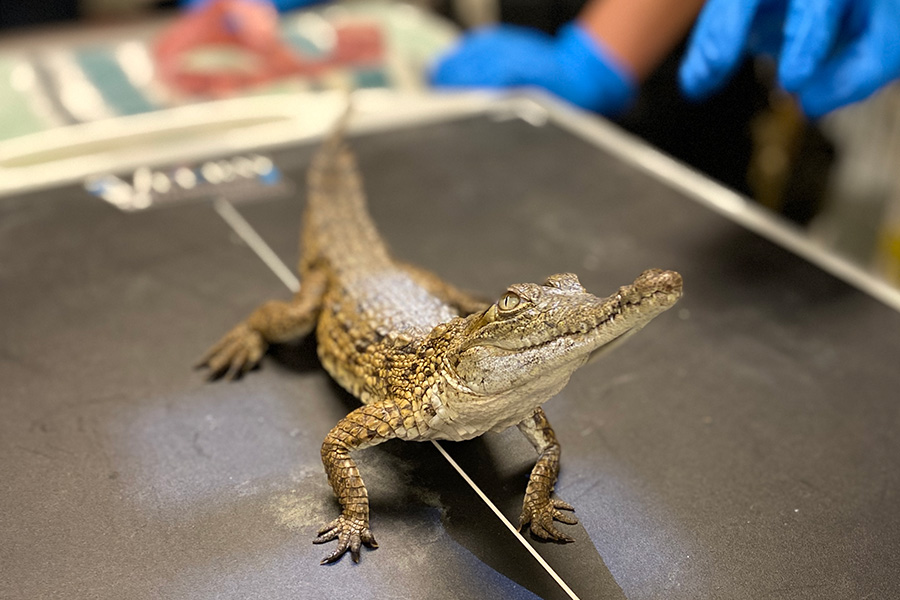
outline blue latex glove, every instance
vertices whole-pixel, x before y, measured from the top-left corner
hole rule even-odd
[[[698,18],[680,73],[681,85],[688,97],[702,98],[721,86],[737,67],[745,54],[769,54],[777,59],[779,84],[798,97],[804,111],[812,117],[818,117],[839,107],[866,98],[888,82],[900,77],[900,0],[709,0]]]
[[[248,0],[253,1],[260,2],[274,5],[277,10],[284,11],[303,6],[312,5],[325,0]],[[202,7],[213,0],[179,0],[179,5],[183,7],[192,9]]]
[[[615,114],[626,108],[635,95],[636,87],[632,79],[589,34],[574,23],[562,28],[556,38],[535,30],[506,25],[491,27],[467,34],[455,48],[438,59],[432,70],[431,79],[434,85],[440,87],[471,87],[504,88],[530,86],[543,88],[580,107],[608,114]]]

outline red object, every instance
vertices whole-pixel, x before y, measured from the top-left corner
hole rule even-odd
[[[381,32],[376,26],[363,24],[340,26],[336,27],[336,43],[332,53],[314,60],[303,57],[281,39],[276,9],[271,4],[249,0],[214,0],[201,9],[185,13],[157,39],[153,49],[160,79],[183,93],[219,97],[231,95],[244,88],[291,76],[314,77],[331,68],[350,65],[374,65],[382,62],[383,48]],[[190,52],[199,48],[217,46],[238,47],[254,57],[253,69],[193,70],[185,66],[185,59]]]

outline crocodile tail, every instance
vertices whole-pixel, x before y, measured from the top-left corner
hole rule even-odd
[[[325,259],[336,272],[351,270],[360,263],[360,257],[365,257],[369,270],[380,263],[390,264],[388,251],[369,214],[361,178],[355,157],[345,139],[345,135],[353,110],[350,102],[313,157],[308,174],[308,195],[303,234],[306,254],[314,247],[316,259]]]
[[[324,139],[321,147],[318,152],[319,155],[336,152],[345,141],[346,132],[354,111],[352,100],[348,97],[346,106],[343,112],[332,125],[331,129]]]

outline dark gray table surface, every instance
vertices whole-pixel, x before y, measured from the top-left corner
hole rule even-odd
[[[567,388],[544,407],[564,447],[558,494],[577,507],[574,545],[534,544],[581,598],[886,599],[900,598],[900,313],[557,127],[479,117],[354,138],[375,219],[399,257],[428,267],[462,287],[497,296],[510,282],[541,281],[552,272],[574,271],[589,290],[605,296],[649,266],[678,269],[685,279],[685,299],[616,352],[577,373]],[[430,445],[391,442],[357,455],[371,493],[373,529],[382,548],[326,568],[317,564],[328,548],[309,544],[317,528],[337,511],[319,459],[319,444],[329,428],[356,404],[319,369],[312,342],[276,348],[260,369],[237,383],[208,384],[190,366],[208,345],[258,304],[290,293],[204,199],[125,214],[74,185],[0,201],[0,598],[563,598],[562,592]],[[446,447],[510,518],[516,518],[533,456],[529,444],[514,430]],[[303,177],[312,150],[307,146],[268,152],[298,192],[236,204],[238,210],[286,263],[295,264]]]

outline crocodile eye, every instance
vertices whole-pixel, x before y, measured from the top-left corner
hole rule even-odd
[[[498,308],[502,311],[509,311],[514,309],[520,304],[521,300],[520,296],[512,292],[506,292],[500,299],[498,303]]]

